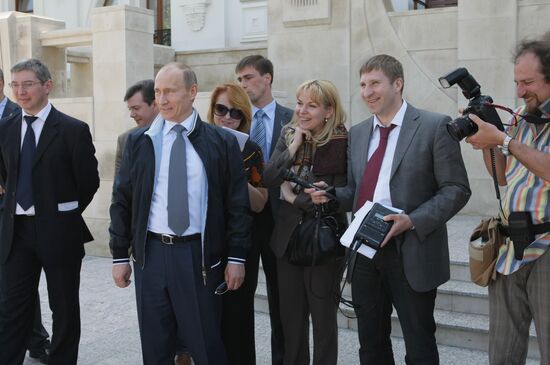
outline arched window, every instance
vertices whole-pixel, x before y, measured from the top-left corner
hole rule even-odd
[[[16,0],[16,11],[28,13],[33,13],[33,0]]]
[[[154,41],[156,44],[171,45],[171,36],[170,13],[170,0],[147,0],[147,8],[153,10],[154,14]]]

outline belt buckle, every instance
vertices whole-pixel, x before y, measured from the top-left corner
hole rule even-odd
[[[161,234],[161,242],[164,244],[170,244],[170,245],[174,244],[173,240],[174,236],[167,234]]]

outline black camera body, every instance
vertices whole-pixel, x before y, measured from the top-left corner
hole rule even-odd
[[[356,233],[356,239],[361,240],[363,243],[376,250],[379,249],[381,244],[385,238],[394,222],[392,221],[384,221],[384,216],[391,214],[395,214],[395,211],[390,210],[378,203],[374,203],[370,211],[368,212]]]
[[[477,125],[468,117],[468,114],[475,114],[486,122],[492,124],[500,130],[504,132],[504,127],[499,116],[494,107],[491,106],[493,99],[489,96],[481,94],[480,86],[466,68],[459,68],[438,79],[443,88],[448,88],[456,84],[461,88],[463,94],[469,101],[467,108],[464,109],[462,116],[452,121],[447,124],[447,130],[453,139],[459,141],[466,137],[470,136],[476,133],[478,129]]]

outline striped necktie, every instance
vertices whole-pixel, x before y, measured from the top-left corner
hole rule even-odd
[[[261,149],[264,156],[264,160],[268,160],[268,154],[266,140],[266,128],[264,120],[265,113],[261,108],[255,113],[254,120],[254,129],[251,136],[252,141],[256,143]]]

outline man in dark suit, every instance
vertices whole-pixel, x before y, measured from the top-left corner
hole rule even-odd
[[[436,326],[433,316],[437,287],[450,279],[450,270],[446,223],[452,217],[466,204],[470,195],[469,185],[459,146],[446,131],[447,116],[417,109],[402,99],[404,80],[402,64],[389,55],[377,55],[368,60],[360,69],[361,96],[374,116],[355,126],[349,131],[348,156],[348,186],[336,189],[336,198],[347,208],[356,212],[367,200],[402,209],[404,214],[389,214],[383,219],[394,221],[391,229],[373,259],[358,254],[352,284],[352,297],[357,313],[361,364],[394,364],[390,337],[392,305],[396,308],[405,340],[407,364],[440,364],[435,337]],[[311,191],[315,203],[327,198]]]
[[[95,151],[88,125],[56,110],[47,99],[53,85],[49,71],[39,60],[29,59],[16,64],[11,68],[12,80],[10,86],[22,110],[0,121],[0,181],[6,192],[0,199],[0,325],[0,365],[22,364],[34,316],[40,272],[44,270],[47,282],[50,304],[53,314],[53,333],[49,364],[76,364],[80,334],[79,288],[81,262],[84,255],[83,243],[93,239],[81,215],[92,199],[99,185],[99,181]]]
[[[124,149],[128,135],[137,129],[147,127],[151,124],[158,114],[158,108],[155,102],[154,85],[154,81],[150,79],[139,81],[128,88],[125,94],[124,99],[130,112],[130,116],[136,122],[136,126],[130,129],[118,136],[115,157],[115,177],[120,166]]]
[[[250,132],[251,139],[262,148],[264,162],[268,163],[280,134],[282,126],[292,119],[293,111],[277,103],[272,96],[273,70],[273,65],[270,60],[260,55],[252,55],[244,58],[238,63],[235,70],[239,83],[246,91],[253,107],[253,119]],[[280,188],[269,188],[269,199],[262,212],[253,214],[254,221],[252,235],[252,248],[247,260],[247,280],[241,289],[253,296],[256,290],[260,255],[266,280],[272,334],[271,338],[272,356],[272,364],[279,365],[283,364],[284,346],[284,340],[280,316],[276,263],[276,259],[269,245],[270,240],[274,225],[273,216],[279,204]],[[233,325],[245,325],[253,328],[248,332],[253,334],[254,323],[244,323],[240,322]],[[247,340],[233,337],[235,341],[246,343],[254,342],[254,339]],[[225,344],[230,348],[239,349],[238,344]],[[247,351],[254,351],[253,347]]]
[[[47,363],[48,359],[48,353],[50,344],[48,331],[44,327],[41,320],[41,313],[40,300],[38,296],[36,303],[35,310],[35,314],[32,331],[30,337],[28,347],[30,357],[38,359],[42,363]],[[15,113],[20,112],[20,107],[9,99],[3,92],[5,84],[3,70],[0,69],[0,119],[8,117]],[[0,186],[0,195],[4,193],[4,189]]]
[[[197,82],[195,74],[190,68],[180,63],[170,63],[159,71],[155,80],[155,98],[161,114],[147,130],[141,129],[129,135],[115,186],[111,208],[110,245],[113,256],[113,279],[118,287],[128,287],[132,270],[129,261],[128,252],[131,245],[135,264],[136,296],[144,364],[168,364],[173,360],[177,350],[177,339],[181,339],[197,365],[223,365],[227,362],[220,332],[221,310],[221,295],[227,290],[238,290],[244,279],[244,263],[250,243],[250,223],[247,181],[237,140],[232,134],[202,121],[192,105],[197,93]]]
[[[4,88],[5,84],[3,71],[0,68],[0,119],[3,119],[20,110],[20,107],[15,103],[5,96],[4,92]]]

